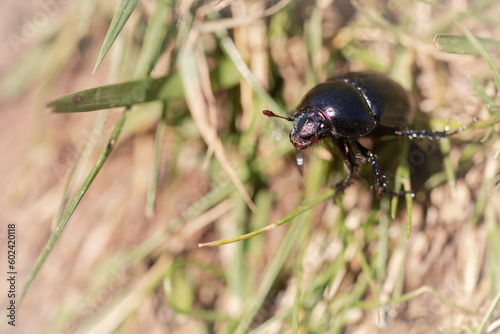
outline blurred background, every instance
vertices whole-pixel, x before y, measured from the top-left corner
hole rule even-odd
[[[500,267],[499,182],[498,71],[499,2],[492,0],[406,1],[325,0],[311,1],[218,1],[160,0],[128,1],[130,16],[113,41],[107,32],[120,2],[43,0],[5,1],[1,5],[0,112],[0,206],[2,251],[1,270],[7,276],[7,224],[16,224],[17,292],[21,291],[60,219],[70,219],[26,293],[14,327],[3,324],[4,333],[402,333],[466,333],[498,331]],[[345,193],[323,201],[320,197],[345,176],[344,161],[321,146],[306,151],[303,177],[296,168],[294,150],[287,137],[292,124],[262,115],[263,108],[290,115],[304,94],[315,85],[336,74],[367,69],[383,72],[401,84],[411,94],[415,105],[411,128],[440,130],[448,126],[452,129],[480,118],[473,128],[438,142],[381,139],[362,142],[375,151],[391,185],[414,189],[415,199],[376,197],[371,188],[372,170],[366,165]],[[115,146],[72,215],[64,213],[121,121],[125,122]],[[197,244],[242,235],[263,227],[291,214],[294,219],[264,234],[229,245],[199,248]],[[0,301],[3,311],[8,304],[6,280],[2,278]],[[88,106],[87,93],[97,96],[91,112],[78,112],[80,107]],[[148,76],[160,78],[144,96],[138,87],[149,88]],[[458,39],[435,38],[438,33],[465,36]],[[111,92],[99,87],[123,82]],[[112,45],[108,52],[101,50],[104,41]],[[98,56],[106,55],[94,73]],[[302,211],[301,203],[315,203]],[[46,104],[68,95],[51,107]]]

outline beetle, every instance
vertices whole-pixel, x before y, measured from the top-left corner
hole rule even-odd
[[[358,172],[361,164],[368,161],[372,167],[374,174],[373,186],[377,195],[395,194],[387,189],[388,185],[385,177],[378,163],[376,154],[359,143],[358,139],[362,137],[380,137],[385,135],[404,136],[413,139],[423,139],[436,140],[450,136],[469,127],[472,123],[463,126],[453,131],[412,130],[408,128],[408,121],[413,109],[409,95],[398,83],[378,72],[367,71],[365,72],[351,72],[331,78],[311,89],[304,97],[291,117],[278,116],[269,110],[262,111],[265,116],[282,118],[294,122],[289,137],[291,142],[296,150],[296,161],[300,171],[303,164],[302,151],[313,144],[317,144],[324,139],[329,139],[340,152],[348,169],[348,173],[344,180],[334,185],[339,191],[343,191],[350,183],[352,179]]]

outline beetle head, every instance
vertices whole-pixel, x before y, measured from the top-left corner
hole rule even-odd
[[[303,172],[301,168],[303,161],[301,150],[302,150],[308,147],[312,144],[316,144],[330,132],[330,128],[327,120],[320,108],[310,107],[297,113],[298,114],[295,118],[291,117],[284,117],[275,114],[269,110],[263,110],[263,114],[269,117],[275,117],[294,122],[294,126],[290,132],[290,140],[296,150],[296,160],[299,167],[299,171]]]
[[[308,147],[312,144],[318,144],[320,140],[324,138],[331,130],[327,119],[321,109],[316,107],[308,107],[307,109],[297,112],[295,118],[291,117],[285,117],[274,114],[271,110],[263,110],[263,114],[269,117],[275,117],[284,119],[289,121],[293,121],[294,125],[289,135],[291,143],[292,143],[296,150],[302,150]]]
[[[330,129],[326,118],[319,108],[310,107],[304,111],[298,114],[298,115],[294,120],[294,125],[290,133],[290,141],[297,150],[301,150],[307,148],[312,144],[316,144],[329,133]]]

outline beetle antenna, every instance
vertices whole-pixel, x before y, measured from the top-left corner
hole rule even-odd
[[[280,118],[284,119],[288,121],[294,121],[294,118],[290,117],[286,117],[278,115],[269,110],[263,110],[262,113],[267,116],[269,117],[273,117]]]

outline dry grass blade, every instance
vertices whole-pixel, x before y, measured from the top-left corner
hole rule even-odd
[[[244,25],[248,25],[260,19],[270,16],[279,11],[289,4],[292,0],[282,0],[277,3],[271,7],[263,11],[259,14],[255,14],[250,16],[234,18],[222,19],[216,21],[197,24],[194,28],[203,33],[213,32],[217,31],[221,29],[228,29],[233,28]]]
[[[193,118],[204,140],[208,145],[213,147],[215,156],[227,174],[244,198],[246,203],[253,212],[256,208],[244,186],[227,158],[223,145],[214,128],[211,127],[208,118],[208,107],[203,92],[195,54],[195,49],[186,47],[179,52],[178,63],[179,71],[181,75],[181,79],[185,88],[186,100]]]

